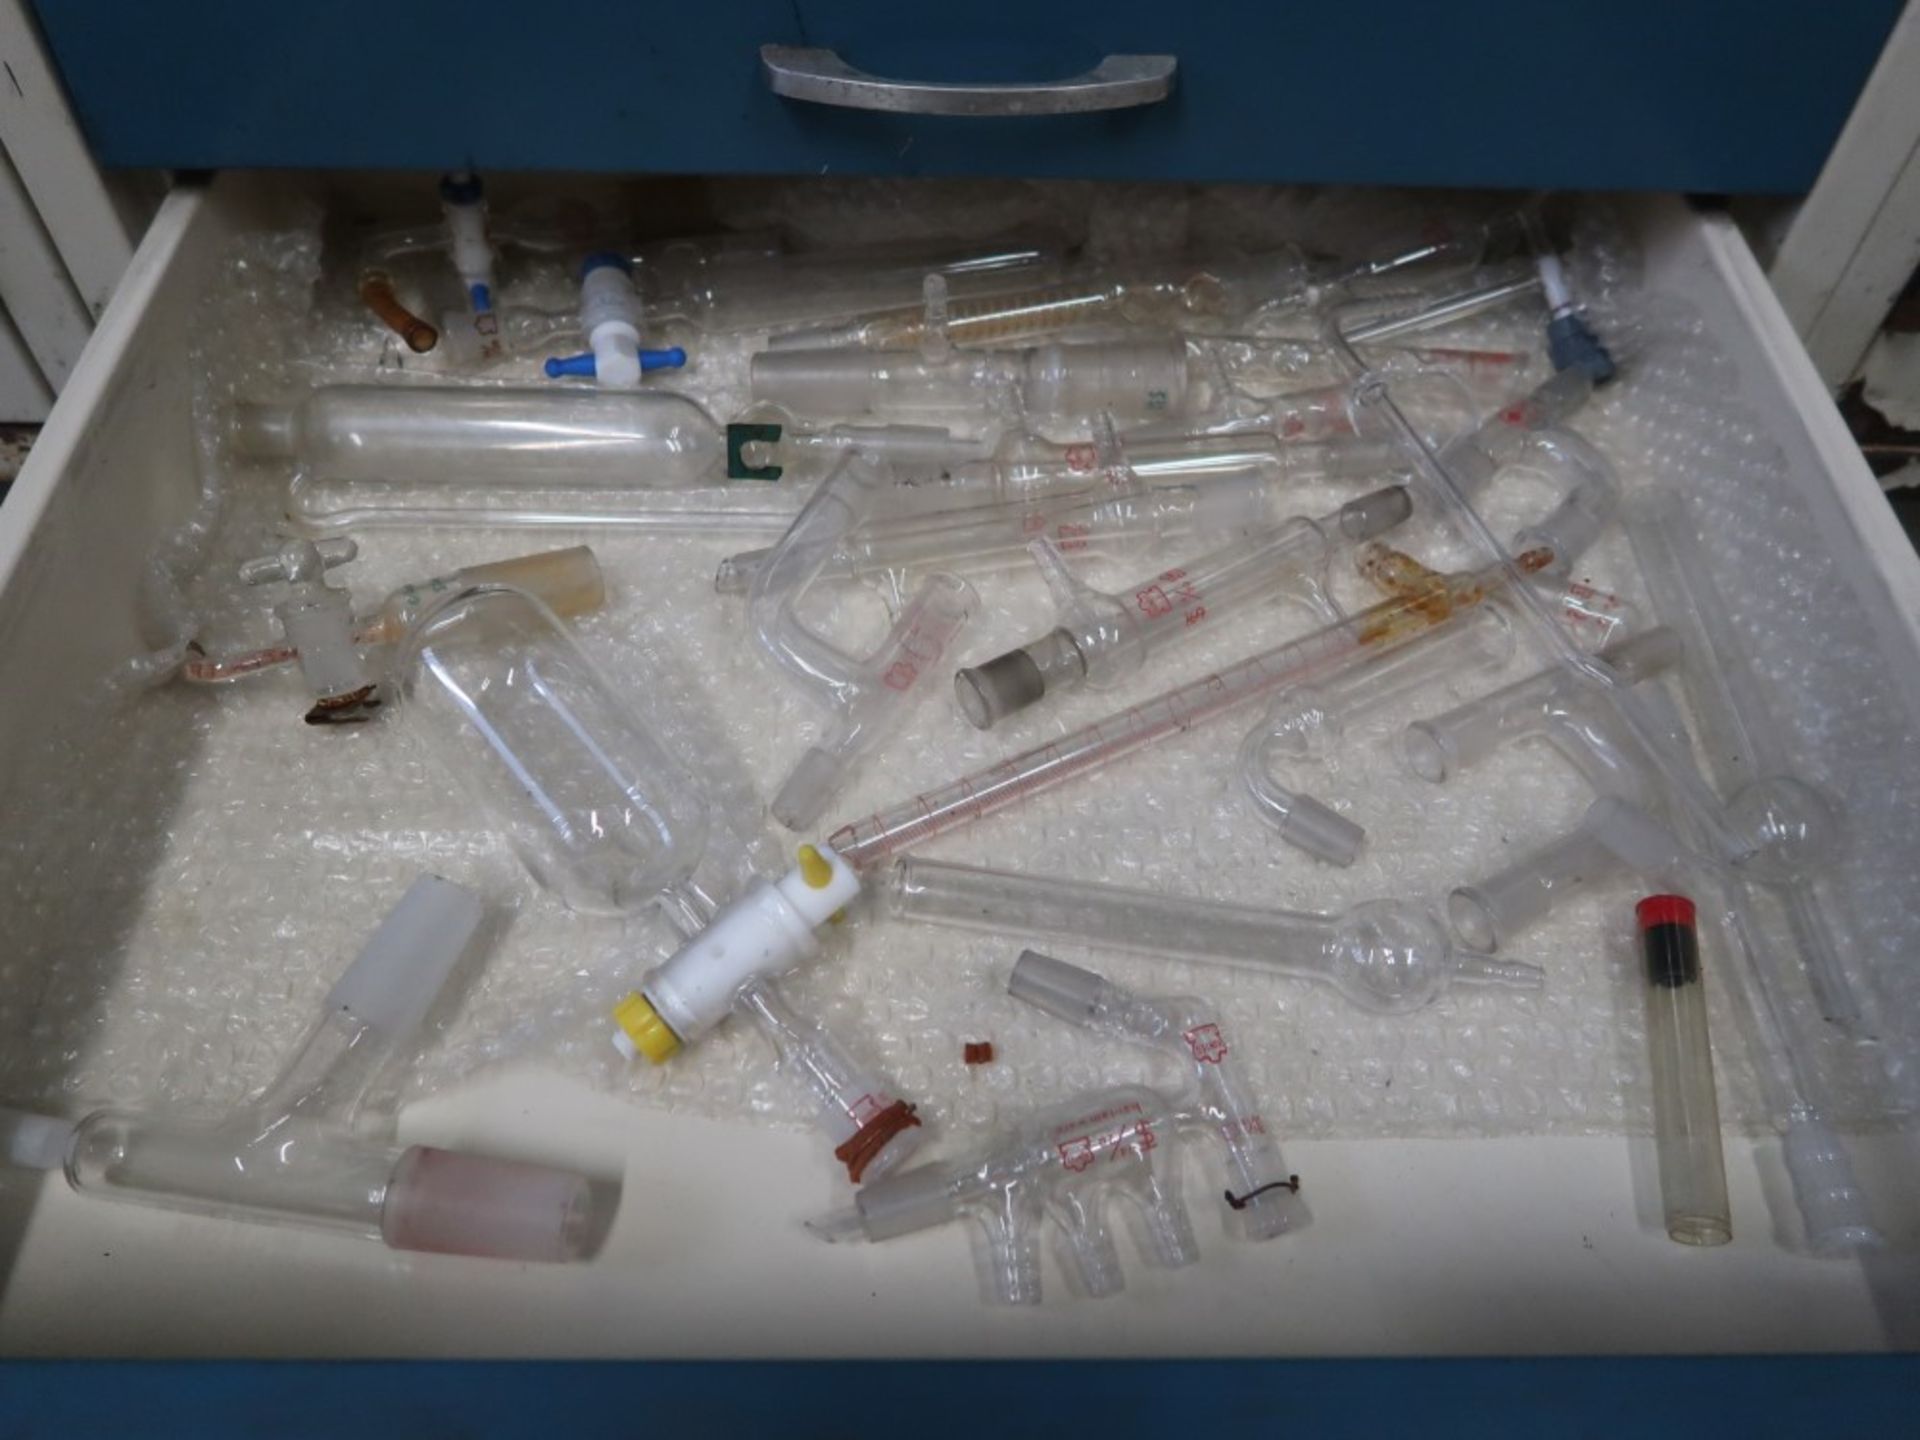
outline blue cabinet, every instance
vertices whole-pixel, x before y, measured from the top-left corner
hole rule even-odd
[[[576,169],[637,172],[1005,175],[1790,192],[1810,185],[1902,5],[1891,0],[1374,0],[1368,4],[1203,0],[976,0],[932,6],[874,0],[574,0],[546,7],[515,0],[330,0],[326,5],[230,0],[36,0],[42,25],[96,153],[111,165]],[[773,96],[760,73],[759,48],[764,44],[829,47],[862,70],[903,79],[1035,81],[1082,73],[1108,54],[1173,54],[1180,64],[1173,95],[1147,108],[1015,119],[909,116],[811,105]]]

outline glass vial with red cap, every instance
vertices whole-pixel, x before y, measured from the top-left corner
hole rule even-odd
[[[1659,1176],[1668,1235],[1678,1243],[1706,1246],[1728,1243],[1732,1235],[1694,906],[1684,895],[1660,894],[1642,899],[1635,908],[1647,984],[1648,1027]]]

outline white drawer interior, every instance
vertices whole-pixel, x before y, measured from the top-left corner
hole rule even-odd
[[[606,1251],[589,1268],[549,1272],[398,1256],[332,1239],[89,1205],[55,1186],[0,1175],[0,1236],[16,1240],[0,1333],[19,1348],[602,1353],[1037,1353],[1697,1348],[1704,1333],[1731,1347],[1870,1347],[1896,1338],[1920,1212],[1882,1214],[1897,1253],[1882,1262],[1819,1261],[1786,1250],[1769,1219],[1781,1205],[1778,1162],[1765,1142],[1729,1141],[1741,1238],[1713,1256],[1680,1253],[1659,1235],[1646,1146],[1605,1113],[1591,1126],[1519,1119],[1520,1138],[1408,1138],[1376,1109],[1357,1128],[1330,1121],[1288,1152],[1314,1178],[1315,1226],[1254,1260],[1203,1223],[1201,1266],[1170,1275],[1130,1265],[1127,1297],[1013,1315],[977,1309],[964,1242],[950,1230],[849,1254],[805,1241],[797,1223],[835,1200],[827,1165],[809,1137],[627,1103],[550,1076],[513,1073],[455,1087],[407,1112],[407,1132],[442,1141],[472,1138],[528,1158],[592,1164],[626,1184],[622,1215]],[[281,224],[301,199],[285,181],[237,175],[169,202],[0,521],[0,651],[34,682],[0,691],[0,788],[46,796],[45,773],[69,765],[96,826],[33,825],[37,876],[74,876],[69,892],[5,896],[23,950],[0,1008],[30,1038],[37,1014],[97,1010],[120,1046],[139,1025],[141,995],[117,989],[99,944],[181,958],[151,975],[203,988],[209,1008],[233,1003],[220,975],[192,966],[214,925],[258,939],[254,990],[307,941],[294,915],[314,898],[337,911],[330,939],[372,923],[341,877],[370,872],[314,843],[408,827],[386,793],[343,788],[340,814],[281,816],[279,843],[221,854],[221,814],[279,805],[272,746],[306,739],[279,714],[241,736],[129,714],[103,729],[67,719],[95,713],[114,667],[156,642],[147,572],[154,540],[192,515],[197,500],[187,335],[239,232]],[[1844,599],[1859,643],[1885,659],[1874,749],[1815,736],[1824,764],[1884,753],[1920,716],[1920,569],[1733,230],[1664,200],[1625,207],[1653,288],[1681,295],[1737,368],[1740,397],[1784,455],[1817,548],[1834,562],[1817,594]],[[1845,797],[1866,816],[1879,874],[1898,873],[1901,777],[1853,776]],[[83,1057],[100,1030],[79,1030],[67,1055],[38,1034],[48,1065],[88,1078],[74,1099],[139,1102]],[[305,1014],[300,990],[278,1032],[195,1054],[241,1084]],[[1911,1197],[1900,1136],[1863,1140],[1857,1160],[1880,1196]],[[1920,987],[1884,957],[1868,968],[1908,1035],[1920,1027]],[[1317,908],[1346,900],[1297,862],[1267,901]],[[1893,953],[1920,935],[1920,918],[1883,896],[1873,943]],[[263,906],[245,915],[164,887],[218,887],[224,867]],[[185,1331],[164,1321],[183,1290],[219,1297]],[[256,763],[243,774],[209,778],[207,744]],[[540,547],[469,536],[459,560]],[[1833,721],[1831,697],[1796,695],[1789,707]],[[285,692],[229,697],[237,704],[284,711]],[[235,1294],[235,1266],[275,1283]],[[751,684],[754,662],[743,657],[722,685]],[[1816,665],[1789,668],[1788,685],[1819,684]],[[57,1296],[100,1291],[62,1319]],[[376,210],[391,191],[376,183],[358,194]]]

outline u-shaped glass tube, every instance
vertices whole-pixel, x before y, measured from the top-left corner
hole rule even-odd
[[[1275,770],[1278,761],[1323,758],[1353,721],[1434,684],[1503,667],[1512,655],[1514,645],[1511,624],[1499,609],[1479,608],[1446,623],[1427,643],[1397,651],[1361,672],[1284,692],[1249,732],[1239,752],[1239,773],[1256,811],[1288,843],[1331,864],[1351,866],[1365,837],[1365,830],[1312,795],[1286,785]]]
[[[1376,1014],[1403,1014],[1425,1006],[1455,983],[1537,990],[1544,978],[1537,966],[1494,959],[1457,948],[1438,919],[1420,905],[1396,900],[1367,901],[1340,915],[1319,915],[1226,904],[1088,882],[1010,873],[908,857],[895,863],[884,899],[890,915],[907,920],[1088,944],[1240,967],[1329,984],[1354,1005]]]
[[[1336,548],[1370,540],[1403,521],[1412,510],[1404,488],[1390,487],[1354,500],[1318,520],[1299,516],[1275,528],[1244,536],[1223,547],[1108,594],[1076,579],[1051,541],[1035,541],[1032,552],[1053,595],[1059,622],[1047,635],[955,675],[955,692],[967,719],[981,730],[1044,699],[1047,694],[1081,687],[1106,689],[1140,670],[1154,653],[1183,641],[1203,624],[1304,582],[1318,588]]]
[[[426,1146],[400,1146],[391,1139],[392,1117],[363,1114],[364,1102],[395,1061],[404,1058],[438,992],[478,930],[482,908],[474,895],[436,876],[418,879],[327,996],[319,1016],[276,1080],[233,1115],[213,1122],[100,1110],[73,1124],[0,1110],[0,1151],[39,1168],[61,1168],[75,1191],[220,1217],[325,1228],[382,1240],[392,1248],[532,1261],[581,1259],[599,1226],[594,1193],[585,1177],[569,1171]]]
[[[888,479],[875,465],[855,453],[822,484],[756,572],[749,595],[749,613],[755,639],[766,656],[832,717],[829,732],[809,745],[770,806],[775,819],[792,830],[804,829],[817,820],[854,767],[897,725],[912,700],[974,610],[978,598],[966,580],[944,572],[929,576],[907,603],[879,647],[866,657],[852,657],[803,623],[796,612],[800,598],[872,507]]]
[[[530,595],[507,587],[479,587],[451,596],[419,620],[399,659],[401,718],[542,885],[585,914],[630,915],[656,906],[689,943],[641,980],[637,993],[661,1000],[662,1015],[642,1002],[645,1024],[632,1027],[649,1057],[662,1060],[740,1007],[768,1031],[788,1075],[808,1087],[836,1152],[847,1147],[846,1118],[887,1114],[888,1138],[902,1125],[896,1097],[823,1028],[792,1013],[777,996],[771,976],[818,953],[811,928],[828,917],[814,902],[835,896],[834,910],[858,891],[848,870],[817,855],[779,883],[755,877],[743,842],[698,780],[647,728],[550,610]],[[883,1164],[897,1163],[925,1133],[917,1128],[888,1150]],[[857,1148],[848,1167],[874,1173],[872,1156]]]

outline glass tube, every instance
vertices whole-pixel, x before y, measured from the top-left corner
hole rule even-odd
[[[1537,967],[1457,950],[1439,919],[1415,903],[1387,900],[1363,903],[1340,915],[1320,915],[1217,903],[1099,884],[1009,873],[910,858],[897,861],[886,888],[888,913],[896,918],[1096,945],[1247,968],[1329,984],[1353,1004],[1375,1014],[1400,1014],[1421,1008],[1455,982],[1538,990],[1544,977]]]
[[[1682,895],[1654,895],[1641,900],[1636,908],[1647,988],[1647,1009],[1659,1174],[1668,1233],[1675,1242],[1699,1246],[1723,1245],[1733,1238],[1693,903]]]
[[[660,390],[538,389],[396,385],[321,386],[290,406],[242,406],[236,416],[234,441],[237,452],[252,459],[293,460],[303,475],[337,484],[359,482],[457,487],[683,488],[721,480],[725,472],[726,444],[722,430],[698,404],[683,396]]]

